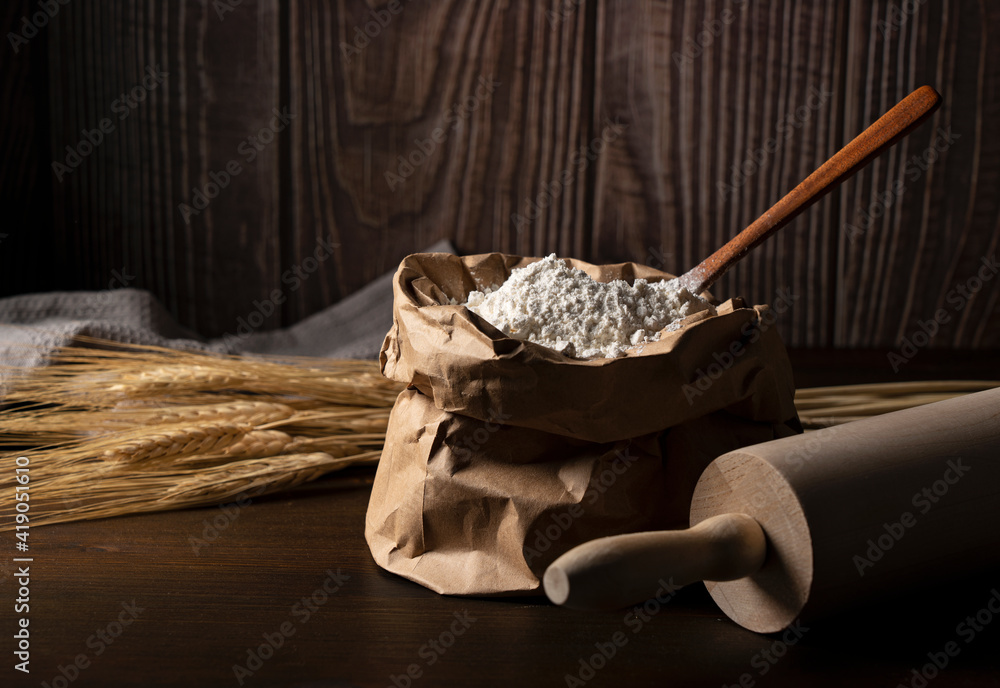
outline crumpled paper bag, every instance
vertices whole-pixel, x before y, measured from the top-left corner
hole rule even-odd
[[[538,592],[545,567],[570,548],[596,537],[686,524],[693,487],[703,468],[719,455],[740,447],[792,434],[799,430],[789,360],[777,332],[766,324],[767,306],[747,307],[737,298],[717,306],[717,316],[704,312],[685,318],[680,328],[617,359],[575,360],[536,344],[511,338],[460,304],[471,290],[502,284],[513,270],[538,259],[498,254],[460,257],[448,254],[414,254],[403,260],[394,278],[394,323],[383,344],[380,361],[385,376],[410,385],[396,399],[366,518],[366,540],[379,566],[445,594],[486,595]],[[668,274],[634,263],[600,266],[569,260],[597,280],[670,279]]]

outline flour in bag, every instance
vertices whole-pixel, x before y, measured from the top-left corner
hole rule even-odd
[[[621,279],[605,283],[595,281],[581,270],[571,267],[552,254],[523,268],[516,268],[501,286],[470,292],[465,305],[511,337],[534,342],[576,358],[614,358],[624,355],[627,349],[658,339],[661,329],[677,329],[679,320],[694,313],[714,309],[708,302],[679,286],[677,279],[659,282],[636,279],[632,285]]]

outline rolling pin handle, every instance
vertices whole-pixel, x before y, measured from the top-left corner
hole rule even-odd
[[[652,598],[667,580],[672,590],[699,580],[726,581],[741,578],[756,572],[763,564],[766,554],[766,540],[763,530],[753,518],[744,514],[728,513],[711,517],[687,530],[646,532],[600,538],[580,545],[563,554],[548,567],[543,578],[544,591],[553,603],[575,609],[617,609]]]

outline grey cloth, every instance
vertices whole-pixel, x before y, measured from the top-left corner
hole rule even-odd
[[[393,271],[378,278],[354,294],[286,329],[251,333],[244,338],[232,336],[209,341],[179,325],[148,291],[127,288],[95,292],[58,292],[23,295],[0,299],[0,385],[15,372],[9,369],[42,365],[54,349],[71,344],[79,336],[96,337],[120,342],[232,353],[314,356],[336,358],[375,358],[392,323],[392,282]],[[428,248],[428,252],[456,253],[450,242],[442,241]]]

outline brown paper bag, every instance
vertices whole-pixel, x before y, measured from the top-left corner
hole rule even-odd
[[[461,257],[448,254],[417,254],[405,258],[394,278],[394,324],[384,343],[380,359],[385,376],[409,384],[393,409],[366,519],[366,538],[377,564],[441,593],[477,595],[537,592],[544,568],[563,552],[594,537],[686,524],[692,489],[702,469],[718,455],[739,447],[792,434],[798,430],[789,362],[766,305],[748,308],[736,298],[717,307],[717,316],[704,312],[686,318],[679,329],[618,359],[575,360],[534,343],[512,339],[460,304],[471,290],[504,283],[511,270],[538,259],[496,254]],[[667,274],[633,263],[597,267],[574,259],[569,262],[599,280],[670,279]]]

